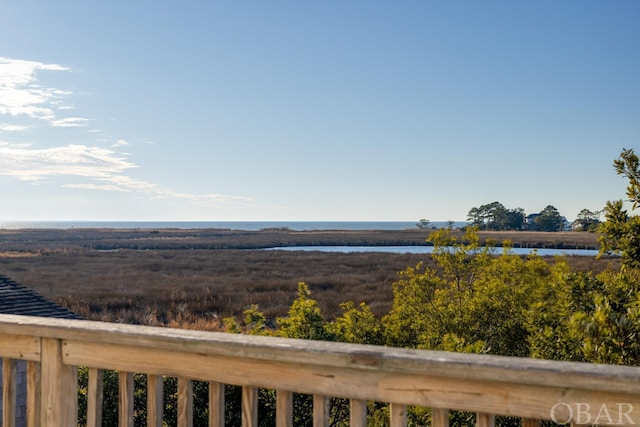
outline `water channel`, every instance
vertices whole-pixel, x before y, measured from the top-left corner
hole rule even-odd
[[[314,251],[344,253],[365,252],[375,252],[394,253],[399,254],[404,253],[429,254],[433,252],[434,246],[286,246],[284,247],[275,247],[265,249],[267,250],[302,251]],[[539,248],[511,248],[509,252],[513,254],[522,255],[527,255],[534,252],[541,256],[553,256],[557,255],[578,256],[587,256],[594,257],[598,254],[598,250],[588,249],[561,249]],[[499,247],[492,249],[496,255],[502,254],[503,249]]]

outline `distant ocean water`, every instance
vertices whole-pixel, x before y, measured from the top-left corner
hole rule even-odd
[[[313,230],[399,230],[416,228],[417,221],[292,221],[164,221],[0,221],[0,229],[56,229],[89,228],[142,229],[160,229],[164,228],[187,229],[204,229],[209,228],[254,231],[272,228],[285,228],[296,231]],[[449,226],[447,221],[439,222],[435,221],[429,225],[438,228]],[[467,222],[454,222],[453,227],[456,228],[466,226]]]

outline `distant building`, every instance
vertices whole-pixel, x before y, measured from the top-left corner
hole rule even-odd
[[[4,276],[0,275],[0,314],[9,314],[34,316],[54,318],[81,319],[79,315],[47,299],[30,289]],[[17,366],[18,375],[17,382],[17,397],[16,420],[16,427],[26,427],[26,388],[27,384],[26,377],[26,361],[18,361]],[[2,420],[2,396],[0,393],[0,420]],[[0,389],[3,383],[2,376],[2,370],[0,370]]]
[[[533,213],[526,216],[525,221],[525,228],[531,230],[535,230],[536,226],[535,219],[541,214],[537,213]]]

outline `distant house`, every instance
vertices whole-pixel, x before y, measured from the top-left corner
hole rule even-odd
[[[541,214],[537,213],[533,213],[526,216],[525,221],[525,228],[531,230],[535,230],[535,219]]]
[[[7,314],[37,316],[41,317],[75,319],[82,319],[79,315],[47,299],[30,289],[4,276],[0,275],[0,314]],[[17,366],[18,375],[17,382],[17,392],[16,427],[26,427],[26,361],[18,361]],[[0,420],[2,420],[2,396],[0,393]],[[2,387],[2,370],[0,370],[0,387]]]

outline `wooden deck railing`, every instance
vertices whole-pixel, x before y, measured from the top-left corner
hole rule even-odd
[[[328,397],[350,398],[350,426],[366,426],[366,401],[390,402],[390,426],[406,426],[406,405],[417,405],[432,408],[432,426],[448,426],[448,410],[463,410],[477,413],[477,426],[492,426],[495,414],[522,417],[524,426],[529,427],[548,419],[576,424],[633,425],[640,420],[640,368],[560,362],[529,359],[413,350],[383,347],[170,329],[95,322],[0,315],[0,357],[4,358],[3,426],[13,426],[15,394],[12,377],[16,358],[28,362],[28,425],[57,427],[77,425],[77,366],[89,366],[88,408],[87,419],[90,426],[100,425],[103,370],[117,370],[120,378],[120,426],[132,425],[133,399],[132,373],[148,374],[148,426],[162,426],[162,376],[178,377],[178,425],[191,426],[192,402],[191,380],[209,381],[209,426],[223,426],[224,384],[242,386],[243,426],[257,426],[257,389],[277,389],[277,426],[292,426],[293,392],[314,395],[314,426],[328,426]]]

